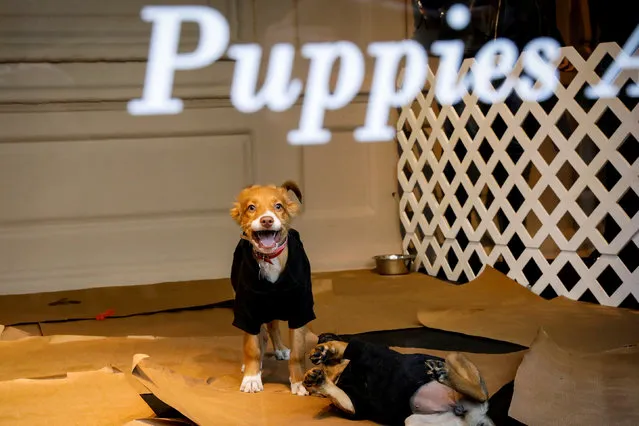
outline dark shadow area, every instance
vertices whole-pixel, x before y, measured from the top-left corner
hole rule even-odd
[[[520,426],[525,424],[507,416],[512,399],[514,390],[514,382],[511,382],[505,385],[490,398],[489,403],[490,404],[488,413],[490,417],[497,426]]]
[[[166,404],[158,398],[152,393],[142,394],[140,396],[151,409],[155,414],[159,418],[170,419],[174,419],[178,420],[183,421],[185,425],[195,425],[195,423],[191,422],[187,417],[174,408]]]
[[[528,348],[519,345],[507,342],[480,337],[472,336],[424,327],[412,328],[384,331],[375,331],[350,335],[342,335],[346,339],[357,337],[371,343],[390,346],[419,348],[449,351],[458,351],[475,353],[501,354],[514,352],[523,350]]]

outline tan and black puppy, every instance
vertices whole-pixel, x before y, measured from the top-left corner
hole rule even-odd
[[[280,186],[270,185],[254,185],[246,188],[239,193],[230,214],[242,229],[242,237],[234,252],[231,279],[235,294],[233,325],[244,331],[243,355],[244,359],[243,371],[244,375],[240,391],[251,393],[263,391],[263,385],[261,376],[262,362],[269,334],[272,341],[277,359],[289,361],[291,392],[297,395],[309,394],[302,384],[307,339],[316,342],[317,337],[309,330],[308,323],[315,319],[311,279],[311,267],[298,232],[291,227],[291,221],[298,214],[299,206],[289,195],[289,191],[293,192],[301,204],[302,200],[301,191],[295,183],[289,181]],[[291,349],[287,348],[282,341],[279,330],[279,320],[288,321]]]
[[[402,354],[386,347],[355,339],[346,342],[337,335],[326,333],[320,335],[318,344],[310,355],[311,361],[318,366],[305,373],[303,385],[311,392],[329,398],[334,406],[355,419],[365,419],[388,425],[418,426],[423,425],[456,426],[495,426],[488,416],[488,392],[477,367],[461,353],[452,352],[444,359],[423,354]]]

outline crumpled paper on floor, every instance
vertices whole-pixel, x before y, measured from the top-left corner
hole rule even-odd
[[[99,370],[64,374],[52,377],[0,381],[0,425],[21,426],[35,426],[39,425],[56,426],[80,425],[103,426],[119,425],[135,419],[152,416],[153,412],[130,384],[125,374],[110,367],[105,367]],[[45,358],[40,362],[46,362]]]
[[[525,356],[516,374],[514,392],[509,412],[510,416],[525,424],[539,426],[553,425],[568,426],[601,425],[630,426],[639,425],[639,347],[634,345],[596,353],[588,353],[569,351],[557,344],[553,336],[541,329]]]
[[[329,399],[310,396],[295,396],[291,394],[288,384],[264,382],[264,392],[253,394],[244,393],[239,391],[240,380],[235,377],[224,376],[216,378],[201,379],[185,376],[171,369],[156,363],[153,359],[143,354],[139,354],[134,357],[132,372],[133,376],[160,400],[174,408],[201,426],[230,425],[263,426],[327,424],[333,425],[374,424],[370,422],[355,422],[330,414]]]
[[[474,294],[480,294],[479,299],[484,300],[494,299],[494,304],[479,302],[474,306],[463,303],[459,305],[451,304],[447,307],[436,309],[425,307],[417,314],[420,323],[427,327],[509,342],[528,347],[534,340],[540,327],[545,328],[563,346],[579,351],[593,352],[614,348],[639,341],[639,312],[575,301],[562,297],[546,300],[534,294],[506,276],[496,271],[490,271],[491,283],[479,276],[475,281],[454,289],[459,294],[451,300],[466,300]],[[520,293],[522,291],[528,292],[528,296],[504,297],[508,294]]]

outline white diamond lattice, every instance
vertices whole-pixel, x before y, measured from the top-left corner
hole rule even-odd
[[[475,278],[486,265],[502,265],[510,277],[538,294],[557,295],[615,306],[637,303],[639,299],[639,167],[639,100],[621,96],[611,99],[583,100],[583,88],[600,80],[602,60],[616,57],[621,48],[613,42],[599,45],[586,61],[571,47],[563,48],[560,60],[566,57],[577,70],[567,82],[564,75],[552,99],[543,103],[518,102],[481,105],[473,94],[467,94],[459,105],[439,106],[434,98],[435,75],[429,70],[426,86],[411,104],[402,108],[397,125],[400,156],[397,169],[401,197],[399,206],[404,250],[416,255],[416,266],[431,275],[441,275],[450,280],[463,282]],[[615,82],[620,88],[638,79],[638,73],[623,72]],[[468,73],[474,59],[466,59],[459,74]],[[520,61],[512,74],[517,77],[521,72]]]

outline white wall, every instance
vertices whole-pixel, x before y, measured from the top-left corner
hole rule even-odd
[[[351,131],[364,120],[365,94],[344,110],[328,114],[327,123],[335,132],[329,145],[300,148],[286,144],[285,133],[298,125],[299,105],[284,113],[239,114],[227,98],[234,64],[223,60],[203,70],[177,73],[176,94],[187,100],[183,114],[166,117],[132,117],[126,113],[127,100],[140,96],[151,27],[139,19],[140,7],[149,2],[136,0],[92,1],[5,0],[1,3],[0,94],[0,294],[223,277],[229,275],[231,255],[240,233],[227,214],[236,192],[249,183],[281,183],[285,178],[298,180],[306,196],[304,212],[297,223],[315,271],[371,267],[371,255],[400,249],[398,209],[393,198],[397,155],[394,143],[356,144]],[[258,40],[264,47],[283,40],[297,44],[312,41],[351,39],[364,47],[371,40],[401,38],[405,35],[405,9],[377,3],[339,0],[318,2],[277,0],[271,2],[231,1],[156,1],[152,3],[212,4],[226,15],[232,27],[232,42]],[[198,31],[187,27],[183,35],[184,50],[194,45]],[[295,74],[305,77],[306,67],[300,60]]]

